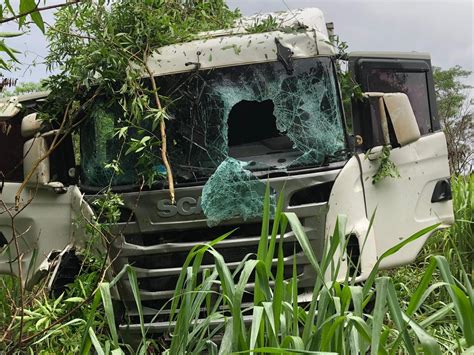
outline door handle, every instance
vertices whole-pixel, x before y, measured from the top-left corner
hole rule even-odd
[[[435,186],[432,196],[431,201],[432,203],[441,202],[445,201],[452,200],[452,195],[451,184],[450,179],[446,178],[448,179],[443,179],[438,181]]]

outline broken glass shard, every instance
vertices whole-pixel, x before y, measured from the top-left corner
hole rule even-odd
[[[262,216],[265,191],[266,187],[265,183],[253,176],[251,172],[246,169],[246,163],[232,158],[226,158],[218,167],[214,173],[208,180],[204,186],[202,194],[201,205],[204,213],[208,219],[208,225],[211,227],[217,225],[222,221],[231,219],[236,217],[240,217],[245,220]],[[275,193],[272,191],[270,200],[271,202],[271,211],[275,210]]]

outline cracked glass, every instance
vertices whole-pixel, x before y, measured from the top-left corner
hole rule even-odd
[[[200,71],[196,70],[181,74],[157,77],[160,93],[167,97],[167,110],[170,117],[167,123],[167,135],[169,139],[169,156],[177,181],[197,181],[206,180],[215,172],[217,167],[229,157],[245,162],[245,169],[257,174],[275,170],[287,170],[319,166],[330,162],[344,159],[345,139],[332,61],[328,58],[294,59],[293,64],[293,73],[289,74],[280,62],[273,62]],[[106,112],[99,106],[95,115],[107,118],[106,123],[98,123],[102,120],[89,120],[82,130],[83,137],[96,137],[92,141],[88,139],[82,154],[84,183],[95,186],[105,185],[103,166],[117,158],[120,142],[109,131],[120,127],[119,112]],[[112,177],[114,185],[135,184],[138,175],[132,159],[126,159],[122,164],[123,176]],[[155,169],[162,171],[162,162],[157,159]]]

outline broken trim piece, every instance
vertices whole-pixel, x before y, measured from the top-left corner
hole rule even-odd
[[[277,56],[278,60],[282,63],[285,68],[288,75],[292,75],[294,71],[293,62],[292,55],[293,57],[293,51],[289,48],[282,45],[278,38],[275,38],[275,41],[277,49]]]

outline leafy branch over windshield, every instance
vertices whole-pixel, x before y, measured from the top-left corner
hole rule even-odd
[[[167,117],[165,108],[153,75],[146,63],[154,48],[170,44],[192,40],[198,32],[230,27],[239,13],[230,11],[223,0],[172,0],[120,0],[110,5],[105,1],[82,1],[78,6],[65,8],[58,12],[55,26],[49,29],[50,53],[46,60],[50,68],[59,69],[59,74],[53,75],[47,83],[52,92],[49,98],[48,113],[51,117],[62,118],[64,109],[72,102],[85,100],[91,91],[99,91],[99,96],[106,97],[108,104],[119,107],[121,115],[122,127],[131,127],[142,137],[148,137],[141,145],[137,145],[129,138],[128,130],[121,130],[118,135],[122,142],[124,149],[120,150],[122,156],[128,151],[138,153],[140,162],[147,168],[153,146],[160,145],[162,162],[165,166],[172,201],[174,198],[173,175],[168,161],[165,122]],[[154,181],[163,173],[152,169],[139,169],[149,183]],[[150,85],[144,85],[142,78],[144,74],[150,77]],[[145,129],[143,127],[159,127],[159,133]]]

